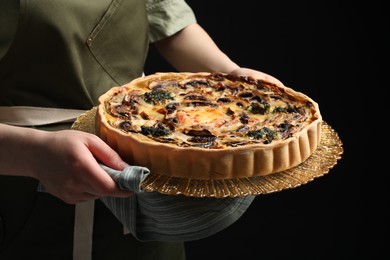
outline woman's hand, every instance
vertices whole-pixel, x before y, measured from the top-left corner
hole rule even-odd
[[[124,169],[127,165],[119,156],[119,155],[97,136],[79,131],[71,130],[63,130],[65,131],[52,132],[47,135],[46,146],[37,152],[39,164],[35,164],[36,169],[35,174],[47,191],[68,203],[76,203],[105,196],[124,197],[130,196],[131,192],[120,190],[116,185],[112,178],[100,167],[98,161],[114,169],[120,170]]]
[[[100,167],[99,163],[104,164],[111,168],[118,170],[124,169],[127,165],[119,156],[117,153],[98,137],[92,134],[74,130],[65,130],[53,132],[49,132],[32,129],[0,125],[0,141],[3,145],[0,148],[0,170],[1,174],[25,176],[33,177],[39,180],[44,187],[46,191],[66,202],[66,203],[73,204],[105,196],[122,197],[129,197],[133,192],[120,190],[112,178]]]
[[[270,75],[260,71],[248,68],[237,68],[230,72],[230,74],[236,75],[240,75],[251,76],[257,78],[264,79],[264,80],[272,82],[279,85],[283,85],[283,83],[281,81],[274,77]]]

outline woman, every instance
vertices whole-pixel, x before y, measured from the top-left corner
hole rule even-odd
[[[31,120],[18,121],[21,112],[27,120],[34,107],[46,108],[49,114],[57,108],[75,112],[91,109],[97,102],[98,97],[112,87],[126,83],[142,74],[149,44],[154,44],[163,57],[178,71],[217,71],[226,73],[251,75],[277,81],[271,76],[259,71],[240,67],[219,49],[210,37],[196,22],[196,18],[190,7],[182,0],[108,0],[90,1],[68,0],[41,0],[31,1],[2,0],[0,4],[0,85],[1,92],[0,99],[0,175],[0,259],[36,258],[41,259],[73,259],[73,233],[75,205],[107,196],[122,198],[132,196],[133,192],[119,189],[108,173],[100,167],[99,162],[113,169],[121,170],[128,166],[112,149],[94,135],[69,129],[72,124],[63,121],[62,114],[42,125]],[[124,235],[122,225],[100,200],[95,201],[92,259],[185,259],[183,243],[158,241],[142,242],[130,235]],[[37,192],[39,182],[47,192]],[[27,116],[18,109],[28,106]]]

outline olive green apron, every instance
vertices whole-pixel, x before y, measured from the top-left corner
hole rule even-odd
[[[88,109],[96,104],[98,97],[109,88],[117,85],[121,85],[138,76],[142,73],[148,45],[148,26],[144,1],[138,0],[95,0],[92,5],[89,1],[69,0],[36,0],[32,1],[20,0],[20,15],[17,33],[15,39],[8,52],[0,62],[0,88],[2,92],[0,99],[0,106],[14,105]]]
[[[96,105],[98,97],[113,86],[121,85],[142,74],[148,46],[148,26],[145,3],[139,0],[94,0],[92,5],[91,1],[70,0],[20,0],[20,14],[17,33],[15,39],[5,57],[0,60],[0,106],[25,106],[78,109],[87,110]],[[0,176],[0,259],[14,259],[20,257],[24,259],[73,259],[73,242],[74,206],[65,203],[47,193],[36,192],[38,184],[36,180],[24,177]],[[185,259],[183,243],[169,243],[155,242],[141,243],[129,235],[123,235],[122,225],[100,201],[96,201],[93,232],[93,259]],[[70,127],[66,123],[59,128]],[[42,244],[46,249],[42,251]]]

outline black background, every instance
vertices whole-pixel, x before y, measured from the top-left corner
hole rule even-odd
[[[188,260],[207,259],[260,259],[353,259],[359,257],[366,259],[382,259],[390,256],[385,246],[389,244],[389,171],[386,166],[386,142],[377,142],[388,137],[386,107],[385,95],[389,84],[385,77],[389,70],[387,50],[390,46],[388,13],[384,6],[374,1],[364,4],[343,4],[336,1],[224,1],[220,0],[210,1],[188,0],[188,4],[194,9],[199,24],[205,28],[224,52],[241,66],[261,70],[278,78],[286,85],[306,94],[319,103],[323,118],[337,132],[343,143],[344,152],[341,158],[328,174],[300,187],[270,194],[257,196],[254,202],[242,218],[226,229],[208,238],[187,243]],[[174,71],[151,47],[145,72]]]

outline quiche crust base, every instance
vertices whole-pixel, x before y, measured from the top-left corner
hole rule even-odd
[[[221,179],[244,178],[254,176],[262,176],[286,170],[296,166],[305,161],[316,149],[320,141],[322,120],[318,104],[307,96],[288,87],[278,85],[295,97],[310,101],[314,106],[316,120],[311,122],[300,131],[287,139],[266,144],[252,144],[236,147],[229,147],[222,149],[209,149],[193,147],[181,147],[153,141],[141,134],[135,133],[128,134],[110,125],[108,121],[105,109],[105,100],[111,97],[119,87],[114,87],[101,96],[98,101],[96,119],[96,134],[111,147],[118,152],[122,159],[130,164],[147,167],[153,173],[164,175],[196,179]],[[154,78],[168,78],[172,75],[180,74],[184,77],[195,73],[158,73],[135,79],[124,86],[135,84],[142,84]],[[206,75],[209,73],[196,73],[200,75]]]

